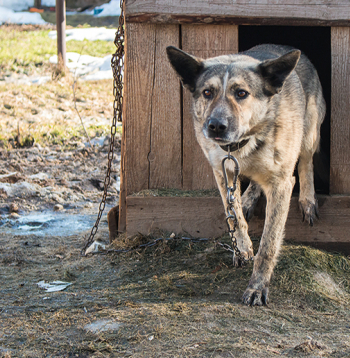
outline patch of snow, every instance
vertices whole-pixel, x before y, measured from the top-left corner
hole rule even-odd
[[[66,41],[73,40],[82,41],[86,39],[90,41],[102,40],[105,41],[114,41],[117,29],[107,29],[104,27],[99,28],[93,27],[95,28],[70,29],[66,29]],[[50,31],[48,36],[52,39],[57,39],[57,31]]]
[[[61,281],[55,281],[48,283],[44,282],[46,281],[41,281],[37,283],[38,287],[46,290],[46,292],[56,292],[65,290],[68,286],[72,285],[72,283],[65,282]]]
[[[7,195],[9,197],[17,197],[21,198],[40,194],[42,192],[42,188],[39,185],[26,182],[18,182],[13,184],[7,183],[0,183],[0,190],[4,191]]]
[[[22,12],[15,12],[12,10],[8,8],[1,6],[0,7],[0,25],[4,23],[23,24],[46,24],[47,22],[42,19],[40,14],[38,13]]]
[[[56,5],[56,0],[41,0],[41,2],[42,6],[53,7],[57,6]]]
[[[0,7],[4,7],[16,11],[26,10],[29,8],[34,6],[34,0],[0,0]],[[41,2],[42,6],[53,7],[55,6],[56,0],[42,0]]]
[[[77,53],[71,52],[67,52],[67,66],[72,73],[84,80],[89,80],[112,79],[113,75],[111,64],[112,55],[108,55],[103,58],[86,55],[81,55]],[[57,64],[57,55],[51,56],[49,62]]]
[[[16,11],[26,10],[30,7],[34,6],[34,0],[0,0],[0,7],[4,7]],[[0,9],[1,12],[3,10],[1,9]]]
[[[108,3],[104,4],[100,6],[95,7],[94,12],[94,16],[98,17],[111,16],[119,16],[121,12],[120,5],[120,0],[112,0]]]

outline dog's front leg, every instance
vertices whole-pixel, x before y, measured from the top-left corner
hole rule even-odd
[[[237,246],[241,253],[244,258],[247,260],[254,256],[252,243],[248,234],[248,226],[243,214],[242,210],[241,201],[240,186],[240,182],[241,181],[237,180],[237,188],[234,194],[235,199],[233,204],[237,217],[237,225],[235,235],[237,242]],[[214,170],[215,177],[222,199],[225,209],[227,205],[227,191],[223,175],[221,171]],[[240,266],[241,264],[240,259],[234,255],[233,260],[234,266]],[[231,183],[233,182],[233,175],[231,172],[227,172],[228,176],[228,182]]]
[[[268,288],[272,273],[277,260],[279,251],[283,238],[284,229],[289,209],[289,205],[292,191],[295,181],[295,177],[291,177],[282,181],[265,190],[267,201],[265,225],[258,252],[255,257],[253,271],[249,284],[243,296],[243,302],[248,305],[255,305],[260,306],[268,303]]]

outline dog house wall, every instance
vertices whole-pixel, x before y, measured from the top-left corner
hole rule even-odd
[[[204,58],[235,52],[258,42],[266,42],[264,36],[274,34],[275,38],[271,42],[283,42],[274,40],[278,36],[286,39],[287,44],[306,41],[301,47],[315,64],[319,71],[327,102],[328,118],[323,128],[323,147],[330,155],[330,162],[328,171],[330,195],[320,199],[320,209],[323,220],[317,230],[307,231],[306,237],[301,229],[299,241],[347,241],[340,231],[350,224],[350,213],[345,212],[350,202],[350,126],[349,122],[350,104],[350,8],[347,0],[314,0],[306,3],[300,0],[282,1],[254,0],[242,0],[238,3],[227,0],[195,0],[189,3],[160,0],[133,1],[125,0],[126,26],[126,45],[122,156],[122,189],[120,199],[120,227],[130,233],[151,231],[157,227],[173,231],[188,231],[197,236],[213,236],[225,230],[225,224],[218,224],[224,218],[220,198],[140,198],[132,195],[145,189],[172,188],[185,190],[208,189],[216,187],[211,169],[195,139],[190,108],[190,94],[182,89],[178,79],[167,61],[165,47],[173,45],[193,54]],[[301,222],[296,200],[292,200],[290,215],[287,225],[287,238],[289,224],[294,226]],[[262,221],[257,219],[250,226],[253,234],[261,229]],[[318,46],[318,51],[307,52]]]

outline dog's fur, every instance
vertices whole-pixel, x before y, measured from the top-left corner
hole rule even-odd
[[[262,191],[265,195],[267,200],[265,225],[258,252],[254,258],[253,274],[243,297],[243,303],[250,305],[262,305],[268,303],[268,287],[282,241],[292,191],[295,181],[293,174],[297,161],[300,181],[300,191],[299,202],[303,217],[312,225],[317,214],[317,202],[315,195],[313,173],[313,155],[318,150],[320,138],[320,127],[325,115],[325,104],[319,79],[316,70],[304,54],[292,47],[273,45],[260,45],[242,53],[217,57],[204,60],[190,55],[172,46],[167,48],[168,59],[180,77],[184,86],[192,92],[194,125],[197,139],[212,167],[225,206],[226,204],[226,190],[221,167],[222,158],[227,154],[225,147],[239,144],[248,139],[247,144],[232,153],[238,160],[242,175],[250,179],[250,185],[240,199],[240,189],[235,191],[236,198],[234,206],[238,219],[236,234],[238,247],[246,259],[253,257],[252,243],[249,237],[247,221],[251,216]],[[234,265],[240,265],[239,259],[234,256]],[[235,168],[229,167],[229,172]]]

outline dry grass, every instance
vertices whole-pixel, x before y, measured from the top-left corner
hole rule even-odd
[[[193,243],[177,239],[160,241],[156,246],[120,255],[96,255],[83,259],[78,255],[82,244],[80,237],[58,238],[47,238],[37,247],[39,238],[12,237],[11,241],[1,236],[1,256],[8,258],[1,262],[1,274],[6,278],[0,290],[1,322],[0,349],[10,357],[256,357],[284,356],[303,357],[307,348],[315,356],[344,357],[350,354],[349,329],[349,301],[343,298],[349,294],[349,258],[306,247],[288,245],[284,247],[271,287],[271,305],[258,309],[241,305],[240,298],[251,273],[251,267],[233,268],[230,254],[216,247],[213,242]],[[65,291],[47,294],[37,288],[36,282],[43,280],[68,280],[74,284]],[[93,333],[84,329],[85,325],[101,320],[120,323],[118,330]],[[315,271],[329,276],[341,293],[333,290],[331,298],[317,283]],[[137,237],[129,239],[124,238],[114,244],[116,248],[130,248],[153,239],[153,237]],[[106,228],[99,235],[106,237]],[[23,240],[29,241],[29,245],[23,246]]]

